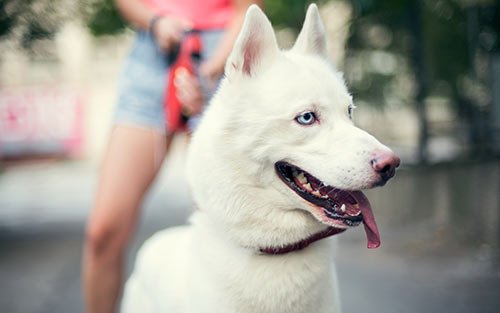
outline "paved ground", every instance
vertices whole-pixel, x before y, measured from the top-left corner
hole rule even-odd
[[[408,259],[380,254],[372,255],[361,246],[351,244],[343,249],[343,254],[339,259],[338,267],[344,308],[344,313],[369,312],[402,313],[443,312],[466,313],[499,313],[500,303],[498,296],[500,292],[500,275],[478,270],[475,266],[468,265],[468,271],[461,273],[447,272],[447,264],[426,260]],[[10,234],[2,236],[0,247],[3,252],[0,261],[0,275],[2,283],[2,291],[0,297],[1,312],[10,313],[24,313],[31,312],[48,313],[83,312],[79,277],[81,242],[81,234],[76,230],[81,227],[76,226],[62,232],[41,231],[28,234]],[[139,240],[143,240],[152,229],[143,230]],[[458,264],[448,264],[454,268]]]
[[[340,252],[337,258],[344,309],[346,313],[372,312],[397,313],[449,312],[458,313],[500,313],[500,267],[498,261],[498,225],[498,193],[498,184],[489,183],[494,195],[484,194],[485,207],[491,206],[484,221],[496,220],[467,236],[469,242],[456,242],[457,236],[453,235],[456,227],[466,230],[469,225],[467,215],[463,211],[459,217],[445,215],[447,219],[458,220],[465,215],[464,221],[450,229],[440,224],[443,213],[434,213],[432,219],[421,217],[429,215],[416,210],[410,219],[406,205],[416,202],[412,198],[396,199],[402,189],[411,190],[423,172],[401,173],[399,184],[394,184],[369,195],[375,208],[389,205],[380,198],[393,198],[402,211],[396,218],[392,212],[377,214],[382,231],[383,246],[376,250],[366,250],[362,229],[354,230],[340,237]],[[83,226],[95,184],[95,165],[76,162],[38,164],[12,168],[0,175],[0,313],[49,313],[83,312],[79,275]],[[188,213],[189,203],[186,186],[178,169],[182,167],[182,155],[177,155],[166,167],[147,202],[147,210],[142,221],[136,243],[131,252],[131,260],[137,245],[157,229],[183,222]],[[475,177],[477,171],[490,173],[493,180],[499,173],[500,166],[496,162],[492,167],[473,169],[467,172],[468,177]],[[436,199],[442,192],[426,197]],[[409,219],[417,222],[408,224]],[[444,200],[438,200],[441,206]]]

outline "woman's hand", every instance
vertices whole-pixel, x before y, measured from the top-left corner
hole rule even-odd
[[[176,95],[183,107],[183,111],[189,116],[191,116],[199,113],[202,111],[204,102],[204,97],[202,88],[197,77],[196,77],[190,73],[186,69],[181,67],[177,69],[175,74],[174,81],[176,91]]]
[[[174,83],[176,87],[176,94],[183,107],[188,115],[193,115],[199,113],[203,110],[204,101],[206,100],[198,78],[183,68],[180,68],[176,70]],[[223,72],[223,64],[210,59],[200,64],[199,73],[206,84],[206,88],[210,89],[214,89]]]
[[[186,20],[178,18],[167,16],[162,16],[153,24],[150,30],[154,36],[159,47],[164,51],[170,51],[174,47],[179,44],[182,38],[183,33],[191,29],[192,27],[190,22]]]
[[[200,64],[199,72],[201,76],[205,78],[210,89],[215,88],[215,85],[222,75],[224,71],[225,60],[218,60],[214,58],[211,58]]]

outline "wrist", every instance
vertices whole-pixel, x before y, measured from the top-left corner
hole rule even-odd
[[[155,35],[155,31],[156,27],[160,20],[164,18],[166,16],[162,15],[155,15],[149,20],[148,25],[148,32],[153,35]]]
[[[224,63],[220,63],[214,60],[208,60],[210,61],[206,61],[200,65],[200,74],[206,78],[210,79],[211,80],[215,80],[219,78],[223,73],[224,69]]]

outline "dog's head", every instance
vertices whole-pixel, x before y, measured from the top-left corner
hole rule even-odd
[[[370,135],[353,125],[352,117],[354,106],[341,74],[337,72],[327,58],[326,40],[322,23],[316,5],[311,5],[307,12],[303,28],[293,48],[288,51],[279,51],[271,23],[257,6],[250,6],[241,31],[226,65],[224,78],[193,138],[188,160],[188,177],[198,206],[219,220],[242,243],[250,246],[274,243],[283,245],[312,234],[328,226],[344,229],[363,223],[367,232],[369,247],[379,246],[379,236],[369,203],[360,190],[384,185],[394,174],[400,160],[393,152]]]

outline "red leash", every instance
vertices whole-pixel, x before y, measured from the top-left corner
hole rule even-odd
[[[191,74],[196,76],[197,67],[201,57],[202,43],[200,36],[199,31],[193,30],[194,31],[187,32],[180,45],[178,50],[169,55],[169,61],[170,71],[168,75],[166,90],[166,97],[164,98],[165,118],[168,132],[174,132],[186,129],[186,123],[189,118],[188,112],[184,112],[181,104],[177,96],[176,88],[174,83],[179,69],[183,68]]]

